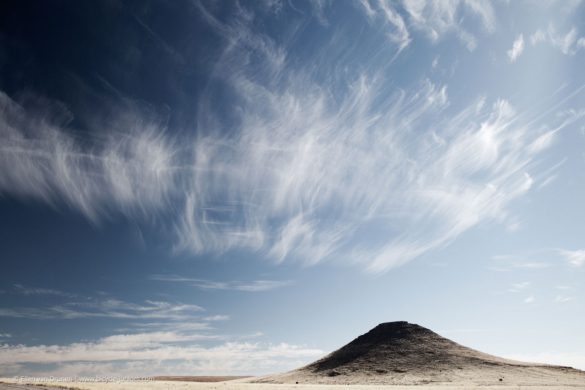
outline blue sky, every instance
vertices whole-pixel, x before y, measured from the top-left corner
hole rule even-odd
[[[468,346],[498,355],[585,368],[584,309],[585,244],[583,232],[585,188],[585,78],[581,69],[585,53],[584,5],[579,1],[399,1],[369,0],[340,2],[291,0],[258,2],[116,1],[92,3],[3,2],[0,27],[0,375],[58,375],[259,374],[287,370],[316,359],[383,321],[405,320],[421,324]]]

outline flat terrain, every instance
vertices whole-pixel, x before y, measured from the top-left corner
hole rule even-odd
[[[238,379],[251,378],[248,376],[156,376],[152,378],[156,381],[171,381],[194,382],[221,382],[234,380]]]
[[[264,390],[339,390],[343,389],[350,390],[429,390],[452,389],[471,390],[475,389],[514,390],[550,390],[573,389],[585,389],[585,383],[581,386],[509,386],[503,385],[485,386],[463,385],[418,385],[406,386],[384,385],[301,385],[245,383],[235,382],[190,382],[168,381],[153,381],[151,382],[90,383],[69,382],[57,383],[60,388],[91,390],[162,390],[166,389],[173,390],[251,390],[255,389]],[[0,390],[28,390],[59,389],[32,385],[16,384],[18,385],[0,383]]]
[[[0,390],[48,390],[59,389],[55,387],[53,387],[42,386],[36,385],[16,384],[10,383],[4,383],[0,382]]]

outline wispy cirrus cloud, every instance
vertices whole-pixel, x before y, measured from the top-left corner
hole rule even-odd
[[[153,275],[149,278],[152,280],[168,282],[183,283],[187,284],[191,286],[206,290],[230,290],[250,292],[258,292],[267,291],[292,285],[292,281],[261,280],[245,281],[214,281],[205,279],[191,278],[174,275]]]
[[[501,271],[508,271],[514,269],[536,270],[549,268],[553,266],[553,262],[551,262],[549,257],[546,255],[546,251],[541,253],[537,252],[529,255],[509,255],[511,254],[493,256],[492,259],[497,265],[493,267],[490,267],[490,269]]]
[[[390,26],[390,30],[387,34],[390,41],[396,44],[398,48],[397,51],[399,53],[409,45],[412,40],[403,18],[390,1],[384,0],[379,0],[375,2],[371,2],[368,0],[360,0],[359,2],[367,16],[372,19],[379,17],[385,24]]]
[[[211,316],[207,316],[202,318],[202,320],[207,321],[212,321],[210,322],[219,321],[226,321],[230,319],[230,316],[226,315],[213,315]]]
[[[518,282],[520,283],[516,283],[512,284],[508,291],[514,293],[521,292],[525,290],[530,287],[531,283],[529,282]]]
[[[566,303],[575,300],[575,296],[571,296],[563,295],[560,294],[555,297],[554,302],[564,304],[562,303]]]
[[[152,319],[179,320],[193,319],[195,315],[204,310],[201,306],[191,304],[173,303],[161,301],[146,301],[140,304],[110,298],[103,300],[88,300],[64,303],[47,307],[20,307],[0,308],[0,317],[26,318],[29,319],[63,319],[67,320],[89,318],[135,319],[147,320]]]
[[[361,7],[369,19],[380,17],[391,27],[388,37],[398,46],[398,53],[407,47],[413,39],[409,28],[420,31],[433,42],[437,42],[449,33],[454,33],[463,44],[472,52],[477,46],[477,37],[461,26],[462,15],[467,14],[478,18],[485,31],[489,33],[494,32],[496,20],[495,12],[490,2],[481,0],[451,1],[438,2],[434,1],[404,0],[400,2],[392,2],[385,0],[372,1],[368,0],[360,0]]]
[[[70,297],[72,298],[77,296],[71,293],[65,292],[60,290],[45,288],[25,286],[21,284],[13,284],[13,289],[15,293],[27,296],[44,295],[62,297]]]
[[[569,264],[575,267],[580,267],[584,265],[585,265],[585,250],[570,250],[560,249],[559,248],[558,253],[567,260]]]
[[[533,251],[529,254],[522,254],[514,255],[510,254],[493,256],[493,261],[494,260],[505,266],[516,268],[538,269],[551,267],[554,263],[555,265],[564,264],[575,267],[582,267],[585,263],[585,250],[579,249],[573,250],[558,248],[546,248]]]
[[[405,0],[401,3],[408,14],[410,23],[417,29],[425,33],[430,40],[435,41],[439,41],[446,33],[454,33],[467,48],[468,50],[473,51],[477,46],[477,38],[471,33],[462,27],[460,22],[461,14],[466,13],[475,16],[480,20],[486,32],[493,32],[495,28],[495,12],[490,2],[481,0],[455,1],[431,1]]]
[[[401,89],[385,76],[385,64],[391,61],[396,51],[386,51],[387,41],[372,41],[380,61],[362,68],[352,60],[342,66],[318,55],[313,66],[297,66],[287,45],[255,30],[254,14],[239,8],[232,18],[217,19],[209,9],[197,2],[201,17],[225,43],[212,68],[210,83],[198,101],[196,134],[177,139],[162,119],[142,114],[128,103],[123,110],[93,125],[107,131],[82,135],[72,127],[71,114],[60,104],[36,98],[18,102],[5,94],[0,94],[0,194],[33,198],[58,206],[67,205],[96,222],[117,214],[156,225],[174,238],[174,250],[198,253],[222,253],[235,249],[256,252],[276,262],[295,260],[310,265],[326,261],[357,264],[371,272],[384,272],[452,242],[469,229],[487,221],[506,222],[510,203],[526,194],[533,186],[538,159],[567,121],[559,125],[556,118],[540,118],[537,129],[526,112],[517,112],[508,101],[499,98],[489,102],[479,97],[469,104],[455,106],[449,101],[448,85],[426,79]],[[493,12],[488,3],[467,1],[460,3],[403,4],[413,25],[425,24],[434,37],[456,28],[457,12],[471,12],[479,17],[487,31],[493,24]],[[273,289],[274,284],[239,285],[199,281],[200,288],[228,288]],[[370,6],[391,24],[402,15],[386,2]],[[229,97],[228,103],[216,101],[214,87]],[[336,35],[322,46],[334,52]],[[543,119],[551,119],[550,129]]]
[[[513,45],[511,49],[507,51],[507,54],[511,63],[515,62],[520,55],[521,55],[524,50],[524,39],[523,34],[520,34],[513,43]]]
[[[551,24],[546,30],[540,29],[533,33],[530,37],[530,41],[533,47],[544,42],[559,50],[566,55],[573,55],[581,49],[585,47],[585,37],[580,37],[577,29],[573,26],[567,33],[559,33]]]
[[[0,137],[2,141],[0,148],[0,193],[39,199],[54,205],[65,204],[81,212],[96,223],[111,212],[129,215],[143,214],[163,205],[174,188],[172,170],[176,150],[171,147],[172,139],[164,135],[164,129],[159,123],[149,122],[135,112],[128,111],[109,123],[110,131],[105,134],[82,141],[68,126],[73,116],[62,104],[34,96],[26,96],[23,104],[19,104],[0,91]]]

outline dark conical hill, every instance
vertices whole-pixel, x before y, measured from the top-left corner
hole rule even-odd
[[[473,384],[486,385],[493,384],[536,385],[559,384],[585,384],[585,373],[571,368],[519,362],[504,359],[477,351],[458,344],[424,327],[403,321],[380,324],[329,355],[306,366],[286,373],[257,379],[256,382],[283,383],[363,384]]]

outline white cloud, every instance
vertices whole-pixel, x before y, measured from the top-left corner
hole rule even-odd
[[[561,295],[557,295],[554,300],[555,302],[560,303],[564,303],[569,302],[575,299],[575,297],[571,296]]]
[[[524,49],[524,38],[522,34],[520,34],[514,42],[512,48],[509,50],[507,52],[510,62],[514,63],[517,59],[522,53]]]
[[[584,0],[548,0],[546,1],[539,2],[538,1],[539,5],[543,5],[550,10],[558,11],[562,16],[573,15],[581,6]]]
[[[207,321],[226,321],[230,319],[231,318],[227,315],[214,315],[212,316],[207,316],[202,318],[202,320]]]
[[[27,296],[36,295],[50,295],[62,297],[74,297],[77,295],[58,290],[45,288],[34,287],[24,286],[20,284],[14,284],[13,287],[15,292],[19,294]]]
[[[566,259],[572,266],[579,267],[583,266],[585,263],[585,250],[559,250],[558,253]]]
[[[160,374],[224,374],[229,373],[256,374],[289,369],[302,364],[322,354],[321,350],[283,343],[275,344],[248,341],[263,336],[260,332],[244,335],[217,334],[213,326],[219,321],[229,321],[228,315],[201,315],[203,309],[197,305],[148,300],[141,304],[133,303],[111,298],[99,299],[80,297],[80,301],[44,308],[0,308],[0,316],[45,320],[52,319],[80,319],[109,318],[121,320],[126,329],[118,329],[115,334],[92,341],[84,341],[58,345],[33,345],[9,344],[10,334],[0,334],[0,375],[81,375],[90,376],[111,374],[132,376]],[[242,289],[258,289],[267,288],[263,282],[246,286],[242,284]]]
[[[0,138],[2,142],[0,149],[0,193],[6,193],[39,199],[54,204],[64,203],[80,211],[95,222],[111,211],[122,212],[128,215],[144,214],[163,205],[173,187],[170,163],[176,151],[171,147],[171,138],[163,136],[163,130],[155,123],[147,123],[135,113],[129,112],[121,116],[111,123],[111,131],[99,138],[88,140],[89,144],[82,142],[72,133],[65,130],[72,117],[60,104],[29,96],[26,101],[35,101],[29,106],[38,108],[25,108],[0,91]]]
[[[492,5],[492,2],[488,0],[464,0],[464,5],[466,6],[474,13],[479,17],[482,22],[485,29],[489,32],[493,32],[496,27],[496,21],[495,12]]]
[[[411,41],[410,35],[406,27],[406,25],[402,17],[392,6],[389,0],[379,0],[379,6],[384,16],[386,21],[393,26],[393,30],[389,35],[390,40],[398,45],[399,48],[398,51],[402,51]]]
[[[493,32],[495,28],[495,13],[490,2],[479,0],[472,0],[462,1],[458,0],[438,1],[412,0],[403,0],[403,6],[409,16],[410,23],[417,29],[424,32],[431,41],[438,41],[443,36],[448,33],[454,33],[470,51],[473,51],[477,45],[477,40],[475,36],[461,27],[460,23],[462,14],[467,13],[479,17],[486,32]]]
[[[214,28],[215,32],[221,35],[227,43],[227,51],[236,50],[236,52],[238,47],[247,49],[251,53],[258,54],[262,56],[267,65],[263,70],[268,73],[277,74],[286,63],[286,51],[267,36],[254,33],[250,27],[250,23],[253,19],[253,14],[248,12],[242,8],[240,4],[237,5],[237,15],[240,17],[232,23],[224,23],[219,20],[199,1],[194,1],[200,16]],[[319,0],[312,3],[314,13],[316,17],[321,23],[326,25],[327,22],[322,13],[325,6],[325,1]],[[243,64],[247,63],[249,59],[248,55],[244,55]]]
[[[548,251],[538,251],[527,255],[509,255],[511,254],[493,256],[492,259],[498,263],[497,269],[500,270],[523,269],[531,269],[535,270],[540,269],[550,268],[553,264],[549,261],[542,260],[550,257],[545,253]],[[517,290],[519,286],[525,285],[523,284],[513,284],[511,291],[512,290]],[[525,286],[528,286],[528,282],[526,282]]]
[[[378,107],[372,105],[378,93],[377,81],[363,76],[349,86],[348,96],[337,106],[331,106],[326,90],[293,81],[283,91],[272,91],[241,77],[234,79],[234,87],[246,104],[246,115],[241,118],[241,129],[234,138],[212,135],[198,138],[194,145],[193,160],[189,165],[164,145],[170,144],[162,134],[125,138],[119,142],[133,144],[122,147],[113,141],[84,153],[64,129],[50,126],[39,136],[47,138],[46,143],[27,138],[24,124],[42,120],[26,114],[5,97],[5,113],[17,112],[22,128],[10,126],[8,142],[12,147],[2,149],[3,163],[17,168],[2,170],[0,190],[49,200],[62,198],[95,221],[100,210],[116,208],[129,215],[163,208],[166,198],[183,199],[184,208],[175,228],[180,248],[201,252],[226,250],[237,247],[262,250],[279,262],[293,256],[311,264],[329,258],[335,253],[349,253],[341,247],[354,240],[363,241],[365,230],[374,229],[391,234],[363,248],[363,244],[355,246],[351,254],[377,271],[385,270],[447,243],[482,220],[503,217],[505,204],[529,190],[533,179],[524,172],[538,151],[526,150],[533,134],[518,124],[512,125],[515,114],[507,102],[499,101],[487,113],[488,120],[475,124],[476,104],[468,107],[450,119],[441,119],[442,135],[429,125],[448,104],[446,88],[426,81],[411,93],[400,91]],[[392,228],[398,223],[403,233],[392,238]],[[407,135],[416,130],[416,144]],[[138,162],[152,155],[158,161]],[[95,164],[78,161],[80,154]],[[424,230],[419,222],[426,219]]]
[[[495,28],[495,12],[490,2],[482,0],[452,0],[446,1],[402,0],[400,10],[398,4],[389,0],[378,0],[375,4],[367,0],[359,0],[362,9],[369,19],[374,20],[378,15],[392,28],[387,37],[398,46],[398,53],[411,43],[412,39],[408,25],[424,33],[433,42],[438,41],[445,34],[453,32],[466,47],[469,51],[473,51],[477,46],[477,38],[473,34],[461,27],[462,15],[466,13],[479,19],[485,31],[493,32]],[[403,17],[404,12],[408,17],[408,24]]]
[[[506,355],[505,358],[521,361],[530,362],[568,366],[580,369],[585,371],[585,355],[581,353],[563,352],[540,352],[542,353],[526,354],[516,354]]]
[[[142,304],[127,302],[116,299],[94,300],[96,299],[66,303],[42,308],[34,307],[24,307],[0,308],[0,317],[6,317],[36,319],[69,319],[92,318],[137,319],[151,319],[182,320],[193,319],[195,314],[204,310],[199,305],[166,302],[162,301],[146,301]]]
[[[154,275],[150,278],[153,280],[169,282],[185,283],[198,288],[212,290],[230,290],[252,292],[256,292],[267,291],[291,285],[292,281],[257,280],[251,281],[215,281],[203,279],[189,278],[173,275]]]
[[[433,60],[431,64],[431,68],[434,69],[436,69],[439,63],[439,56],[436,56]]]
[[[315,18],[324,26],[328,26],[329,22],[325,14],[326,10],[330,4],[330,0],[316,0],[309,3],[312,9],[312,13]]]
[[[375,17],[376,13],[376,11],[370,3],[369,0],[358,0],[360,4],[363,8],[363,10],[369,18],[371,18]]]
[[[534,33],[531,35],[530,40],[532,45],[534,46],[542,42],[546,41],[547,37],[547,33],[544,31],[539,29]]]
[[[256,373],[273,371],[284,368],[291,368],[300,362],[305,362],[323,354],[321,350],[283,343],[279,344],[270,344],[243,342],[227,342],[213,346],[206,347],[196,344],[199,338],[197,334],[170,332],[148,332],[132,334],[117,334],[89,342],[81,342],[62,345],[36,345],[35,346],[0,344],[0,366],[3,366],[2,375],[34,374],[39,375],[102,375],[105,369],[109,369],[109,377],[113,371],[118,375],[152,375],[156,371],[152,367],[160,367],[175,374],[196,374]],[[54,364],[56,368],[44,369],[42,365]],[[29,364],[41,365],[34,367]]]
[[[219,112],[212,95],[199,98],[197,135],[179,140],[169,135],[162,120],[148,120],[136,110],[106,118],[98,137],[80,139],[71,125],[71,117],[61,105],[44,101],[34,106],[19,104],[4,94],[0,95],[0,194],[40,199],[58,206],[67,205],[97,222],[116,213],[167,227],[175,239],[174,250],[198,253],[224,253],[232,249],[255,251],[277,262],[299,260],[309,265],[325,261],[356,263],[372,272],[382,272],[448,244],[476,225],[491,221],[507,223],[509,204],[529,192],[535,179],[529,174],[550,142],[538,142],[548,131],[542,117],[534,129],[525,113],[517,113],[505,99],[489,104],[480,99],[466,106],[451,107],[447,86],[424,80],[404,91],[389,84],[382,67],[351,73],[334,82],[313,73],[321,64],[296,68],[288,62],[286,50],[264,34],[258,34],[245,18],[222,23],[200,4],[202,16],[226,42],[213,70],[211,83],[220,81],[232,101]],[[439,35],[455,27],[459,7],[478,15],[488,31],[493,21],[488,3],[470,2],[404,3],[414,24],[434,18],[428,27]],[[278,286],[268,281],[253,285],[200,281],[202,288],[270,289]],[[385,1],[377,9],[401,32],[400,14]],[[259,65],[246,68],[252,54]]]
[[[585,37],[578,37],[578,32],[575,27],[571,28],[566,34],[559,34],[553,26],[551,25],[546,31],[541,29],[532,34],[530,38],[531,44],[534,46],[543,43],[548,43],[566,55],[573,55],[585,45]]]
[[[257,247],[269,244],[269,253],[279,261],[291,256],[314,262],[331,257],[333,253],[346,253],[345,258],[369,263],[371,271],[382,271],[447,243],[482,220],[504,216],[503,205],[530,189],[532,178],[523,171],[530,163],[532,152],[521,146],[528,133],[520,125],[503,132],[516,115],[507,102],[497,101],[484,124],[474,124],[478,106],[474,104],[438,126],[450,130],[440,135],[432,128],[425,128],[428,120],[437,116],[448,103],[446,88],[426,82],[414,93],[401,92],[377,109],[371,105],[377,93],[376,82],[363,77],[351,86],[350,95],[336,108],[329,108],[325,91],[308,86],[297,94],[295,87],[276,94],[249,82],[240,90],[251,104],[246,105],[242,137],[229,146],[233,163],[229,169],[221,169],[237,181],[237,196],[254,193],[253,200],[239,201],[247,210],[243,213],[254,216],[233,240],[239,245]],[[186,218],[179,232],[190,232],[182,243],[197,250],[215,240],[207,234],[225,228],[220,224],[200,224],[203,216]],[[348,252],[340,248],[370,229],[384,231],[399,223],[402,235],[379,238],[386,244],[371,242],[365,250],[359,244]],[[290,216],[281,222],[276,237],[270,238],[261,227],[268,221],[278,221],[283,214]],[[467,179],[476,176],[471,172],[480,172],[486,181],[474,183]],[[418,128],[418,141],[413,144],[407,135]],[[186,217],[202,208],[190,203]],[[230,230],[217,245],[229,245]],[[212,144],[205,147],[207,154],[217,148]],[[257,192],[253,188],[263,188],[270,191]],[[237,87],[241,87],[244,80],[238,80]],[[337,215],[332,221],[330,213]],[[402,128],[400,133],[391,130]]]
[[[388,39],[398,47],[397,53],[399,53],[407,47],[412,41],[404,19],[393,4],[388,0],[377,0],[374,4],[368,0],[358,0],[362,10],[370,21],[381,21],[388,30],[387,35]]]
[[[530,304],[535,302],[535,298],[532,294],[531,296],[529,296],[524,299],[524,303]]]
[[[574,44],[577,38],[577,30],[573,27],[566,35],[562,36],[557,36],[551,35],[551,43],[556,47],[560,49],[563,54],[574,54]]]
[[[550,268],[552,264],[545,262],[521,262],[513,265],[513,267],[517,268],[532,269],[539,269]]]
[[[515,255],[510,254],[493,256],[493,260],[499,262],[507,267],[536,269],[547,268],[553,266],[553,264],[558,263],[563,260],[569,265],[575,267],[580,267],[585,265],[585,250],[570,250],[554,248],[545,248],[533,251],[529,254]]]
[[[511,292],[515,293],[523,291],[528,288],[531,284],[530,282],[522,282],[518,283],[515,283],[510,287],[508,291]]]

